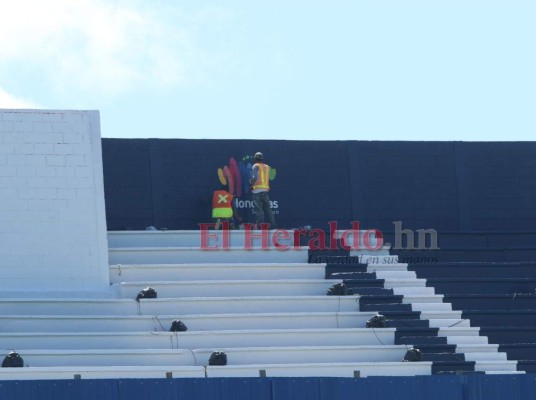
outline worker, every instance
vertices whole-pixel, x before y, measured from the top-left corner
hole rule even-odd
[[[235,216],[238,220],[242,220],[237,214],[234,208],[233,200],[234,196],[227,191],[227,186],[225,185],[220,188],[221,189],[215,191],[213,195],[212,206],[212,218],[215,219],[216,226],[215,229],[220,230],[222,221],[226,221],[230,223],[230,228],[235,230],[235,226],[233,216]]]
[[[264,163],[264,157],[261,152],[257,152],[254,156],[255,163],[252,169],[252,176],[250,180],[253,203],[256,217],[256,224],[258,229],[260,223],[268,222],[270,230],[277,228],[270,205],[269,191],[270,189],[270,166]]]

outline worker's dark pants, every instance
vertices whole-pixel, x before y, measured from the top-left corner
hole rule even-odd
[[[265,222],[270,223],[270,228],[275,228],[275,221],[270,207],[270,203],[269,192],[261,192],[257,193],[252,193],[254,209],[256,217],[256,223],[259,224]]]

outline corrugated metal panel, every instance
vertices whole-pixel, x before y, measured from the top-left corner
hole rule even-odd
[[[0,381],[0,399],[81,400],[144,400],[148,399],[171,400],[293,400],[301,399],[314,400],[343,400],[347,399],[404,400],[426,399],[443,400],[522,400],[533,398],[536,391],[536,375],[467,375],[463,376],[375,377],[358,379],[338,378],[222,378],[149,379],[36,381]]]
[[[489,400],[534,399],[536,396],[536,375],[531,374],[525,375],[499,375],[495,376],[489,375],[483,375],[472,377],[466,381],[468,400]]]
[[[269,379],[251,378],[214,378],[200,379],[193,378],[189,379],[180,379],[174,380],[177,387],[177,399],[184,400],[200,399],[221,400],[271,400],[271,383]]]
[[[127,380],[117,380],[118,395],[116,399],[121,400],[130,400],[167,399],[177,399],[177,385],[174,379],[129,379]]]
[[[95,399],[104,400],[116,400],[119,398],[117,389],[118,385],[116,380],[73,380],[69,381],[61,380],[41,380],[39,381],[10,381],[0,382],[0,399],[19,399],[24,400],[28,399],[51,400],[91,400]]]
[[[419,376],[415,377],[372,377],[357,380],[336,378],[322,378],[320,385],[320,389],[321,393],[320,400],[334,400],[355,398],[391,400],[401,400],[428,399],[432,398],[435,400],[463,400],[463,385],[459,377],[451,376]]]
[[[272,378],[272,400],[294,400],[299,399],[316,400],[320,400],[320,387],[322,380],[318,378]]]

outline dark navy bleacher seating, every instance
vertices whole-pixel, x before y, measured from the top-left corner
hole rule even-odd
[[[365,265],[327,264],[326,269],[326,279],[343,279],[351,294],[359,295],[359,306],[361,311],[371,311],[380,313],[386,317],[386,328],[396,328],[395,337],[395,344],[406,345],[410,348],[415,347],[420,349],[423,355],[423,361],[432,361],[432,373],[436,374],[468,372],[475,372],[475,361],[465,361],[465,354],[456,352],[456,345],[447,345],[447,338],[438,336],[439,328],[431,327],[428,319],[420,319],[421,312],[413,311],[411,304],[403,304],[404,295],[393,295],[393,290],[384,288],[385,279],[376,279],[376,273],[368,273]]]
[[[536,310],[507,310],[509,311],[501,310],[469,310],[462,313],[462,317],[471,320],[471,324],[475,326],[500,327],[504,326],[515,327],[536,327]]]
[[[429,278],[451,278],[455,277],[472,278],[497,278],[520,277],[536,279],[536,262],[510,262],[506,263],[502,262],[446,262],[440,263],[409,264],[408,270],[415,271],[418,276]]]
[[[492,249],[488,255],[501,251],[503,255],[489,262],[445,262],[408,265],[408,270],[416,271],[417,277],[427,279],[427,286],[434,286],[436,293],[444,294],[444,301],[452,304],[453,309],[462,310],[462,317],[470,320],[472,326],[479,326],[481,335],[488,337],[489,343],[499,344],[499,351],[506,353],[509,360],[520,360],[517,369],[531,373],[536,373],[536,261],[536,256],[531,256],[534,249],[526,247],[515,256],[506,258],[516,261],[500,262],[511,249]],[[468,257],[458,254],[461,260],[467,261]],[[489,243],[489,236],[487,245],[493,247],[498,242]],[[454,251],[450,249],[447,254],[454,255]],[[477,250],[471,249],[472,254],[476,254]]]
[[[438,293],[445,294],[505,294],[528,293],[534,293],[536,288],[536,279],[530,278],[433,278],[427,280],[427,286],[435,288]]]
[[[498,248],[474,247],[439,248],[438,250],[399,250],[393,249],[391,254],[398,255],[400,262],[408,263],[421,262],[418,260],[427,260],[441,263],[462,261],[467,262],[520,262],[536,259],[536,247],[502,247]]]
[[[451,303],[454,309],[459,310],[536,310],[536,294],[526,293],[518,293],[514,294],[446,294],[443,301]]]

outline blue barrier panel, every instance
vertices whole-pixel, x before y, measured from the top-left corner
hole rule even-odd
[[[171,379],[122,379],[117,381],[118,395],[117,400],[143,400],[155,398],[160,399],[177,399],[177,385],[175,381]]]
[[[379,400],[406,400],[423,399],[446,400],[521,400],[533,398],[536,391],[536,373],[526,375],[482,375],[395,377],[373,377],[357,379],[345,378],[197,378],[171,379],[71,380],[15,381],[0,381],[0,399],[81,400],[97,399],[101,400],[134,400],[141,399],[176,400],[293,400],[297,399],[318,400],[374,399]]]
[[[271,378],[272,388],[272,400],[294,400],[298,399],[317,400],[321,400],[320,393],[320,378]]]
[[[506,375],[492,376],[488,375],[472,376],[466,381],[467,393],[467,400],[515,400],[534,399],[536,395],[536,375],[532,374],[526,375]]]
[[[271,393],[270,380],[258,378],[209,378],[205,379],[193,378],[188,378],[184,379],[177,379],[173,380],[175,383],[177,396],[173,397],[163,398],[159,396],[149,397],[160,400],[171,398],[179,400],[204,399],[209,400],[271,400]]]
[[[40,380],[38,381],[8,381],[0,382],[0,399],[21,399],[58,400],[69,400],[73,399],[80,400],[92,400],[96,399],[103,400],[118,400],[117,380]]]
[[[366,379],[369,395],[373,398],[379,398],[387,400],[416,399],[459,400],[463,400],[463,386],[459,380],[454,377],[446,376],[419,376],[415,377],[371,377]]]

